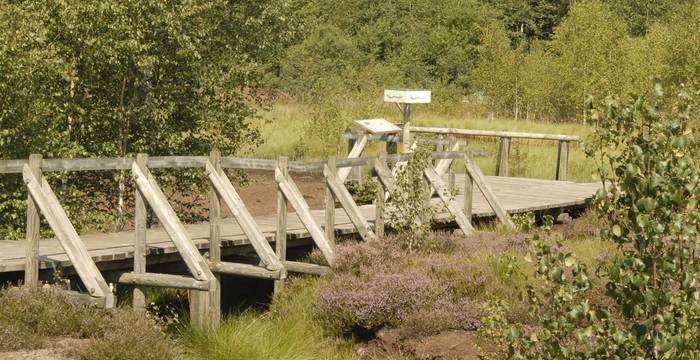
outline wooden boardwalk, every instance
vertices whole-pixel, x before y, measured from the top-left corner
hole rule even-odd
[[[593,196],[600,184],[580,184],[564,181],[488,176],[487,179],[498,199],[509,213],[514,213],[552,209],[566,210],[583,206]],[[107,271],[133,267],[134,232],[127,232],[91,234],[80,236],[100,270]],[[173,262],[180,261],[176,247],[162,228],[148,229],[148,264]],[[222,219],[222,254],[227,255],[239,253],[254,253],[242,230],[233,218]],[[5,240],[0,242],[0,272],[11,272],[24,271],[25,263],[25,241],[17,241]],[[40,241],[40,269],[53,269],[58,264],[65,268],[71,265],[65,253],[56,239],[48,239]],[[289,245],[311,244],[308,233],[296,215],[290,214],[288,219]],[[185,226],[198,248],[205,250],[208,246],[209,227],[208,223],[199,223]],[[479,218],[495,216],[493,212],[480,192],[474,189],[473,218]],[[343,208],[336,208],[336,233],[349,235],[356,232]],[[276,215],[255,217],[256,221],[269,241],[273,242],[276,223]],[[360,206],[363,215],[370,221],[374,220],[375,210],[373,205]],[[312,211],[318,224],[324,224],[324,209]],[[461,193],[464,175],[460,173],[456,180]],[[457,196],[456,200],[462,201],[463,196]],[[432,201],[439,202],[439,198]]]

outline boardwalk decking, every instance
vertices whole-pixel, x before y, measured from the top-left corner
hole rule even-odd
[[[584,205],[594,194],[599,184],[583,184],[561,181],[489,176],[487,179],[504,208],[511,213],[534,211],[549,209],[567,209]],[[134,232],[88,234],[80,236],[100,269],[105,270],[123,268],[133,256]],[[162,228],[148,229],[148,262],[152,263],[178,261],[177,250]],[[0,241],[0,272],[24,271],[25,241]],[[249,250],[249,244],[241,229],[233,218],[222,219],[222,253],[225,255]],[[45,269],[53,268],[58,264],[65,268],[71,265],[57,240],[53,239],[41,240],[40,249],[40,268]],[[205,250],[208,246],[209,225],[205,223],[185,225],[198,248]],[[295,214],[290,214],[288,220],[289,238],[293,241],[309,243],[308,234]],[[473,213],[474,218],[487,217],[494,215],[481,193],[476,188],[474,192]],[[355,230],[343,209],[337,208],[335,212],[336,220],[336,232],[340,234],[353,234]],[[276,220],[276,215],[255,217],[255,219],[266,237],[272,242],[274,236]],[[370,221],[374,220],[375,209],[373,205],[360,206],[363,215]],[[319,225],[324,223],[324,209],[312,211]],[[464,182],[464,175],[457,175],[457,183],[461,190],[461,186]],[[456,196],[457,200],[462,201],[463,196]],[[439,198],[432,201],[439,202]]]

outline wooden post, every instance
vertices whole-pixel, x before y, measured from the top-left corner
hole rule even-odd
[[[335,248],[335,198],[327,180],[326,182],[325,207],[325,232],[331,246]],[[335,156],[330,156],[328,159],[328,168],[330,169],[332,176],[336,176],[337,173],[336,160]]]
[[[359,173],[356,167],[351,168],[347,170],[351,175],[346,177],[348,178],[346,179],[342,179],[343,181],[348,180],[357,180],[359,184],[361,179],[357,177]],[[347,152],[348,153],[347,157],[350,158],[352,153],[353,148],[355,147],[357,143],[357,139],[348,139],[348,143]]]
[[[221,232],[220,216],[221,201],[213,185],[210,184],[209,196],[210,200],[210,212],[209,221],[210,225],[209,248],[209,262],[218,264],[221,260],[221,240],[220,236]],[[221,274],[215,272],[213,282],[210,287],[209,296],[209,315],[211,324],[213,328],[218,328],[220,323],[221,315]],[[219,149],[215,149],[210,152],[209,160],[218,174],[223,175],[224,173],[221,164],[221,155]]]
[[[356,179],[357,183],[358,184],[362,184],[363,180],[363,169],[362,165],[357,165],[359,166],[353,167],[353,169],[354,175],[352,176]]]
[[[394,142],[388,141],[386,143],[386,153],[391,154],[397,154],[398,152],[398,142]],[[397,136],[399,135],[397,134],[396,134]]]
[[[448,168],[448,189],[451,194],[455,194],[455,186],[456,180],[455,175],[456,159],[451,161]],[[448,140],[449,140],[448,150],[452,151],[452,149],[455,149],[456,140],[453,136],[449,136]]]
[[[385,205],[387,190],[383,183],[377,175],[375,182],[377,187],[377,197],[375,207],[375,232],[377,239],[383,238],[385,233],[385,218],[384,220],[385,212]],[[382,151],[379,155],[379,162],[386,164],[386,153]]]
[[[508,167],[508,161],[510,149],[510,138],[506,137],[501,137],[500,142],[498,155],[499,157],[497,161],[496,174],[498,176],[506,176],[507,178],[509,172]]]
[[[135,233],[134,258],[134,268],[133,272],[136,274],[141,274],[146,272],[146,265],[147,261],[146,257],[147,245],[147,211],[145,202],[143,196],[136,186],[134,195],[135,203],[134,221]],[[133,297],[132,304],[135,311],[140,312],[145,312],[146,301],[143,287],[139,286],[135,286],[133,290]],[[145,173],[148,163],[148,155],[140,153],[136,158],[136,163]]]
[[[287,231],[287,200],[278,184],[277,215],[277,225],[275,241],[277,256],[283,264],[286,259]],[[287,161],[287,157],[280,157],[278,160],[278,167],[285,178],[288,177]],[[284,289],[284,279],[275,280],[274,287],[275,294],[276,293]]]
[[[411,142],[410,139],[410,124],[411,108],[410,104],[403,104],[402,110],[403,114],[403,152],[406,153],[410,147]]]
[[[24,283],[30,287],[38,287],[39,283],[39,252],[40,230],[40,222],[39,207],[28,191],[27,206],[26,233],[26,251],[25,274]],[[38,154],[31,154],[28,163],[32,172],[37,179],[41,179],[42,175],[42,155]]]
[[[565,181],[567,180],[568,172],[568,158],[569,150],[568,141],[560,140],[559,143],[558,156],[557,163],[556,176],[556,180]]]
[[[465,162],[465,173],[464,196],[464,213],[467,218],[471,221],[472,220],[473,198],[473,179],[470,173],[467,168],[467,164]]]

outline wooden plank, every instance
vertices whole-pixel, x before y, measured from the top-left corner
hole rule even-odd
[[[326,182],[335,196],[338,200],[362,238],[366,241],[370,241],[376,238],[367,221],[362,214],[346,188],[339,178],[336,177],[335,172],[331,172],[330,168],[326,167],[324,171]]]
[[[35,288],[39,286],[39,258],[40,226],[40,218],[38,205],[33,199],[31,194],[28,194],[27,203],[26,234],[26,258],[25,265],[24,284],[30,287]],[[38,154],[31,154],[29,158],[28,166],[33,175],[38,179],[42,177],[42,155]]]
[[[166,287],[184,289],[200,290],[205,291],[209,289],[211,283],[207,280],[201,281],[188,276],[184,276],[168,274],[148,273],[123,272],[116,275],[115,281],[119,283],[143,286],[156,287]]]
[[[335,248],[335,198],[330,186],[326,180],[325,193],[325,214],[324,218],[325,222],[325,229],[326,235],[331,245]],[[334,156],[330,156],[328,160],[328,165],[327,165],[331,172],[331,174],[337,174],[337,169],[335,164],[336,160]]]
[[[568,165],[569,149],[569,145],[568,141],[559,141],[558,155],[557,159],[556,180],[566,181],[568,176]]]
[[[515,229],[515,226],[511,218],[501,205],[487,181],[483,173],[475,163],[465,156],[464,160],[466,168],[474,182],[502,223],[504,223],[508,228]]]
[[[316,245],[323,254],[329,264],[332,264],[334,259],[334,252],[330,244],[323,231],[316,222],[313,217],[307,203],[303,198],[301,194],[291,180],[285,177],[282,173],[280,169],[276,169],[275,174],[276,180],[280,188],[289,202],[296,211],[300,219],[309,232]]]
[[[92,306],[100,308],[106,308],[106,299],[102,297],[94,297],[87,294],[69,290],[63,290],[62,293],[67,295],[75,301],[80,304],[86,306]]]
[[[147,210],[143,197],[139,191],[135,191],[134,195],[135,201],[134,223],[135,229],[134,262],[133,272],[137,274],[141,274],[146,272],[147,232]],[[146,301],[144,289],[137,285],[133,290],[133,294],[132,303],[133,307],[136,311],[145,312]],[[136,163],[143,171],[148,163],[148,154],[138,154],[136,158]]]
[[[276,252],[278,259],[282,262],[286,261],[287,238],[287,214],[288,210],[287,201],[284,194],[278,184],[277,195],[276,231],[275,240]],[[277,164],[277,168],[281,172],[281,176],[285,179],[289,179],[286,157],[279,157]],[[281,279],[274,282],[274,292],[277,293],[284,288],[284,277]]]
[[[403,136],[398,134],[368,134],[368,141],[378,141],[386,143],[387,151],[388,153],[393,154],[388,149],[392,147],[398,148],[398,143],[403,143]],[[441,145],[449,144],[448,140],[422,137],[414,137],[412,139],[420,144]],[[352,139],[357,139],[362,135],[361,131],[358,135],[355,131],[348,131],[341,135],[343,139],[351,140]],[[460,140],[460,144],[464,144],[464,140]]]
[[[87,158],[65,159],[44,159],[42,166],[43,172],[62,171],[101,171],[130,170],[135,159],[128,157],[120,158]],[[204,168],[208,157],[200,156],[162,156],[160,157],[149,157],[148,168]],[[231,168],[251,170],[265,170],[274,171],[277,165],[276,160],[247,158],[221,157],[222,168]],[[325,162],[303,162],[296,161],[288,163],[289,172],[322,172]],[[28,162],[24,159],[14,159],[12,160],[0,160],[0,174],[22,173],[23,166]],[[356,157],[337,161],[337,168],[354,167],[372,164],[374,160]],[[392,155],[387,159],[391,162],[400,161],[408,159],[407,155]],[[433,158],[455,158],[459,155],[435,152]],[[416,139],[417,142],[432,143],[426,140]],[[487,156],[481,153],[473,153],[473,156]]]
[[[410,131],[414,132],[438,134],[448,134],[464,136],[485,136],[496,137],[519,138],[539,140],[554,140],[577,141],[581,140],[578,136],[555,134],[527,133],[521,132],[496,131],[486,130],[465,129],[449,128],[423,127],[411,126]]]
[[[447,170],[448,174],[448,188],[451,193],[455,193],[456,180],[455,175],[456,159],[450,162]],[[453,135],[448,136],[449,141],[448,148],[453,151],[458,151],[460,146]]]
[[[128,169],[130,164],[135,159],[131,158],[79,158],[75,159],[47,159],[45,162],[45,171],[94,171],[119,170]]]
[[[385,234],[385,207],[386,199],[385,201],[386,191],[382,183],[378,178],[374,180],[378,190],[376,199],[375,200],[375,220],[374,224],[375,232],[377,239],[383,238]]]
[[[388,193],[388,194],[395,193],[395,188],[393,180],[393,175],[386,162],[380,159],[376,159],[374,165],[376,173],[378,178],[381,182]],[[385,199],[389,198],[385,195]]]
[[[208,161],[208,157],[204,156],[155,156],[150,158],[149,157],[148,168],[203,168]]]
[[[500,140],[498,156],[496,168],[496,175],[501,176],[508,176],[509,174],[508,162],[510,150],[510,138],[502,137]]]
[[[217,262],[210,265],[213,272],[254,278],[276,280],[282,279],[283,273],[282,268],[274,270],[267,269],[262,267],[248,264],[227,262]]]
[[[351,150],[349,151],[348,158],[359,158],[367,144],[368,140],[367,134],[363,134],[355,143]],[[352,168],[342,167],[344,168],[339,169],[337,173],[339,180],[343,182],[346,180]]]
[[[466,217],[471,220],[473,216],[473,180],[470,174],[465,165],[465,173],[463,199],[463,211]]]
[[[21,173],[24,166],[28,161],[25,159],[13,159],[11,160],[0,160],[0,174]]]
[[[132,166],[132,171],[137,187],[152,208],[181,255],[183,260],[195,279],[202,281],[211,281],[213,276],[206,263],[179,220],[177,216],[153,178],[149,171],[144,172],[134,163]]]
[[[222,198],[248,238],[251,244],[260,258],[263,266],[270,270],[278,270],[282,268],[282,264],[278,259],[250,213],[230,181],[227,176],[219,174],[211,163],[207,163],[206,168],[207,174],[217,193]]]
[[[471,218],[466,217],[464,213],[461,210],[459,206],[451,197],[449,190],[442,180],[440,176],[433,167],[427,167],[424,171],[424,175],[428,179],[440,198],[454,217],[456,222],[459,226],[466,236],[472,235],[475,230],[471,223]]]
[[[300,262],[290,261],[285,261],[285,266],[288,271],[292,272],[308,274],[315,275],[325,275],[331,271],[331,267],[314,264]]]
[[[449,158],[447,159],[440,159],[437,163],[435,169],[440,177],[444,175],[449,169],[454,161],[454,159]],[[447,149],[451,152],[456,152],[459,148],[459,144],[453,143],[450,149]],[[430,188],[430,197],[432,197],[436,192],[435,188]]]
[[[210,203],[209,226],[209,261],[215,263],[221,262],[221,200],[213,186],[210,183],[209,196]],[[221,275],[215,272],[212,281],[212,286],[209,293],[209,305],[210,321],[213,328],[218,328],[221,320]],[[216,173],[226,176],[221,166],[221,155],[219,150],[215,149],[210,152],[209,161],[213,166]]]
[[[43,175],[40,183],[29,166],[25,164],[23,171],[23,178],[32,197],[47,220],[76,271],[91,296],[105,298],[105,307],[110,308],[115,306],[115,299],[108,286],[71,223]]]

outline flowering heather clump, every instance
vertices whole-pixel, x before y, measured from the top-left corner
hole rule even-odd
[[[434,334],[446,329],[476,330],[480,325],[480,319],[482,315],[482,304],[467,298],[455,299],[445,294],[440,296],[429,306],[408,315],[401,326],[406,330],[416,334],[425,335]]]
[[[339,275],[325,287],[320,287],[317,293],[317,308],[321,321],[328,328],[337,332],[348,332],[359,329],[369,330],[373,331],[385,326],[397,326],[410,314],[430,305],[445,289],[423,273],[412,271],[394,273],[382,273],[363,279],[350,275]]]
[[[81,305],[63,292],[54,288],[38,289],[10,287],[0,290],[0,351],[29,350],[46,347],[58,338],[91,339],[86,344],[78,348],[72,349],[73,355],[83,360],[122,359],[161,360],[178,358],[172,342],[161,330],[153,320],[129,309],[115,309],[107,310]]]
[[[403,257],[405,253],[400,247],[398,243],[386,241],[381,242],[361,243],[353,243],[338,247],[336,260],[333,266],[335,272],[359,276],[363,274],[381,272],[388,272],[395,271],[397,266],[395,262]]]

